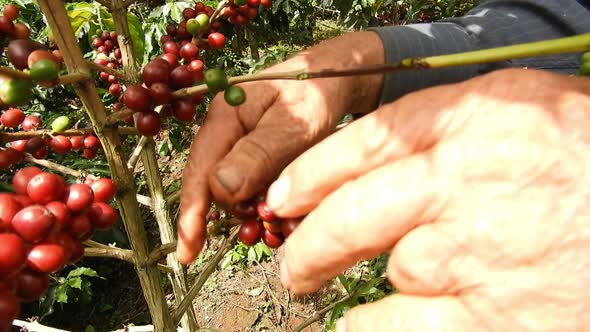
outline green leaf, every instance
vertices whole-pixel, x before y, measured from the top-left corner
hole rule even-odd
[[[352,293],[351,292],[350,286],[348,281],[346,277],[345,276],[341,274],[342,275],[338,275],[337,279],[343,286],[348,294]]]
[[[66,284],[67,285],[72,288],[81,289],[82,287],[82,279],[79,277],[76,277],[72,278],[68,278],[68,280]]]
[[[74,31],[75,35],[79,37],[84,27],[88,25],[90,18],[96,16],[95,8],[92,4],[85,2],[78,2],[72,3],[67,5],[67,13],[70,20],[70,23]]]
[[[95,330],[93,326],[92,325],[88,325],[87,327],[86,325],[85,332],[94,332]]]
[[[255,297],[260,295],[264,290],[264,286],[260,286],[260,287],[255,288],[248,291],[247,294],[247,295]]]
[[[90,268],[86,267],[79,267],[74,270],[70,271],[67,277],[68,279],[72,277],[86,276],[91,277],[105,279],[101,277],[100,277],[97,272]]]
[[[56,287],[54,297],[56,302],[57,301],[59,303],[68,303],[68,296],[67,291],[68,287],[64,285],[59,285],[61,286]]]
[[[157,149],[158,153],[160,156],[164,156],[168,155],[170,151],[170,147],[167,141],[168,140],[162,140],[158,145]]]
[[[258,257],[255,249],[253,248],[255,247],[250,247],[248,251],[248,261],[251,262],[258,261]]]

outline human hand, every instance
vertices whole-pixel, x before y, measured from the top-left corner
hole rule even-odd
[[[240,84],[246,92],[247,101],[238,107],[228,106],[220,94],[212,101],[206,121],[196,134],[183,177],[181,208],[178,225],[178,245],[177,252],[179,260],[186,264],[191,262],[201,250],[206,236],[206,217],[212,197],[218,203],[228,206],[250,198],[268,186],[284,167],[302,152],[332,132],[342,117],[348,112],[368,112],[376,107],[383,77],[374,76],[323,79],[308,81],[263,81]],[[374,32],[360,32],[349,34],[314,47],[279,65],[271,68],[265,72],[293,71],[306,68],[310,70],[349,67],[362,64],[383,63],[384,51],[380,38]]]
[[[433,88],[409,95],[370,114],[329,137],[304,153],[286,168],[268,191],[267,204],[280,217],[308,215],[286,242],[281,274],[283,283],[297,294],[311,292],[358,261],[389,252],[388,278],[400,293],[350,310],[338,324],[337,331],[589,331],[590,327],[590,135],[590,80],[531,70],[508,70],[492,73],[463,83]]]

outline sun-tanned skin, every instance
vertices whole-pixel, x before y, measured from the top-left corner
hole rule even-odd
[[[341,331],[590,331],[590,231],[590,80],[531,70],[503,70],[461,83],[415,92],[384,106],[329,137],[341,117],[348,112],[367,112],[376,106],[381,77],[305,82],[274,81],[242,84],[249,99],[239,108],[226,106],[219,95],[214,101],[206,123],[197,133],[183,180],[178,253],[182,262],[191,262],[202,248],[205,237],[205,218],[211,199],[227,205],[252,197],[279,176],[268,192],[268,206],[281,217],[309,215],[287,241],[281,270],[283,283],[298,295],[317,290],[323,283],[357,262],[384,252],[391,253],[387,276],[401,293],[349,311],[338,325]],[[338,66],[329,50],[355,42],[378,48],[379,41],[370,33],[357,33],[333,41],[314,57],[314,49],[270,70],[298,69],[303,64],[314,68]],[[372,54],[359,54],[355,63],[365,63]],[[328,54],[322,63],[320,54]]]

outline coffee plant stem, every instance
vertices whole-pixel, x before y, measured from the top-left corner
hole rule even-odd
[[[13,322],[13,326],[19,327],[23,331],[46,332],[68,332],[70,331],[55,328],[46,326],[41,324],[37,321],[30,321],[14,320]]]
[[[24,71],[17,70],[10,67],[4,66],[0,66],[0,74],[7,76],[14,79],[25,80],[30,80],[30,76],[29,74],[24,72]]]
[[[146,260],[149,254],[149,245],[144,222],[136,195],[137,188],[134,182],[134,176],[126,167],[126,159],[121,149],[122,140],[116,129],[106,127],[106,114],[104,106],[93,81],[87,80],[73,85],[75,91],[83,105],[102,144],[103,150],[108,161],[112,179],[118,189],[116,196],[120,215],[128,235],[135,260],[139,262]],[[80,71],[90,73],[90,69],[86,63],[67,14],[63,0],[38,0],[40,7],[55,38],[56,44],[62,53],[68,72],[76,72]],[[135,267],[155,329],[159,331],[172,331],[176,329],[168,312],[166,297],[162,288],[160,271],[154,266],[141,267],[136,265]],[[132,43],[129,37],[127,21],[122,22],[114,18],[115,27],[127,32],[124,37],[118,33],[118,40],[123,58],[123,64],[127,65],[126,55],[127,47],[132,47]],[[135,70],[135,76],[139,75],[136,64],[132,64],[127,70]],[[113,13],[120,13],[126,16],[125,8]],[[121,3],[116,0],[112,3]],[[132,74],[127,73],[131,79]]]
[[[227,6],[228,2],[227,0],[223,0],[219,2],[215,10],[211,16],[209,20],[209,27],[215,21],[223,9]]]
[[[77,72],[77,73],[68,74],[60,76],[59,79],[59,84],[64,84],[62,85],[78,83],[82,81],[91,79],[90,75],[86,74],[88,73]]]
[[[235,245],[239,232],[239,228],[235,228],[229,237],[224,239],[220,247],[216,253],[204,267],[185,297],[180,304],[173,309],[171,314],[174,322],[179,322],[181,318],[188,309],[192,307],[192,303],[194,299],[199,293],[201,289],[212,273],[216,270],[217,266],[227,252]]]
[[[123,106],[123,107],[120,111],[116,112],[114,112],[107,117],[107,122],[106,120],[107,125],[111,125],[123,120],[129,116],[131,116],[135,113],[133,111],[125,106]]]
[[[119,80],[123,82],[127,82],[128,80],[127,75],[126,77],[125,73],[119,70],[113,69],[109,67],[98,64],[92,61],[87,61],[87,64],[90,68],[100,72],[101,71],[103,71],[109,74],[114,76]]]
[[[26,132],[22,131],[16,132],[0,132],[0,142],[5,143],[35,137],[48,137],[54,133],[50,130],[38,130],[34,131],[30,131]],[[81,129],[71,129],[58,133],[58,135],[69,136],[82,136],[95,133],[94,128],[85,128]],[[120,127],[116,129],[120,135],[139,135],[136,128],[132,127]]]

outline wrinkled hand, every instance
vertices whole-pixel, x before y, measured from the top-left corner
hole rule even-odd
[[[221,93],[212,101],[206,121],[195,136],[183,178],[180,213],[178,227],[179,242],[177,252],[181,263],[190,263],[202,249],[206,235],[205,219],[212,199],[221,204],[231,206],[239,201],[248,199],[266,188],[285,166],[301,153],[332,132],[342,117],[348,112],[369,112],[376,106],[382,80],[380,76],[372,76],[314,80],[302,82],[294,81],[264,81],[241,84],[247,95],[247,101],[238,107],[232,107],[225,103]],[[384,58],[383,46],[377,34],[369,31],[349,34],[314,47],[281,64],[270,68],[267,72],[285,72],[303,69],[313,70],[346,67],[364,64],[382,63]]]
[[[358,261],[385,252],[391,253],[388,265],[388,278],[400,292],[377,302],[350,310],[339,324],[340,331],[590,331],[590,109],[590,80],[530,70],[509,70],[490,74],[460,84],[437,87],[409,95],[368,115],[329,137],[303,154],[287,167],[268,191],[268,204],[279,215],[285,217],[309,214],[287,241],[281,271],[283,283],[296,293],[311,292]]]

